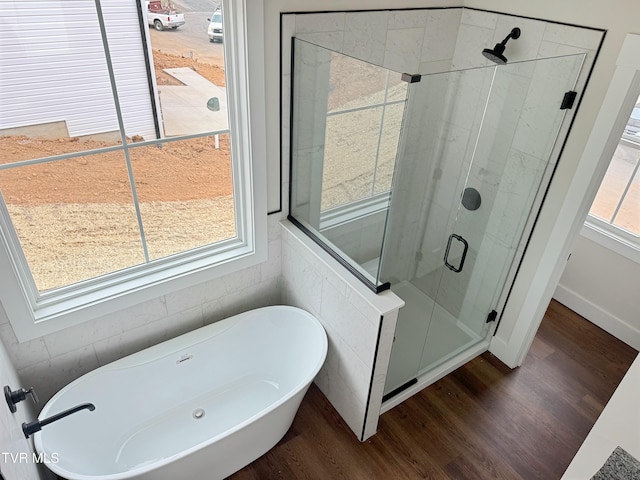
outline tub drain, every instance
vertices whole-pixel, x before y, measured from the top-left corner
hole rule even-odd
[[[193,418],[196,419],[202,419],[200,418],[204,417],[205,413],[204,409],[199,408],[195,410],[194,410],[192,414]]]

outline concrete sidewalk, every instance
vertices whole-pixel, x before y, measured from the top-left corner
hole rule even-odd
[[[216,86],[189,67],[165,69],[164,71],[185,85],[168,85],[158,86],[165,136],[186,135],[211,131],[228,130],[228,122],[226,88]],[[212,97],[217,97],[220,105],[220,110],[215,112],[207,109],[207,103]]]

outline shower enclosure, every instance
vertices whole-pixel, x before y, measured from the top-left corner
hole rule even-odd
[[[565,114],[575,96],[573,90],[585,56],[581,54],[426,74],[392,71],[295,38],[293,43],[292,90],[290,219],[377,293],[389,288],[406,302],[399,315],[385,387],[385,398],[389,400],[405,389],[425,386],[488,348],[551,177],[567,129],[561,130]]]

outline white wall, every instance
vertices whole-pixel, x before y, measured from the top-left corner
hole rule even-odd
[[[22,423],[31,421],[35,419],[35,410],[29,397],[26,401],[18,403],[16,413],[11,413],[3,398],[0,402],[0,451],[2,455],[0,459],[0,471],[4,476],[5,480],[43,480],[52,478],[44,467],[39,467],[34,463],[32,442],[24,437],[22,430]],[[21,383],[13,366],[10,358],[2,342],[0,342],[0,386],[8,385],[13,390],[23,387],[27,389],[30,385]],[[0,318],[4,317],[0,305]]]
[[[559,284],[554,294],[554,298],[602,328],[636,349],[640,351],[640,305],[639,300],[640,268],[639,264],[581,235],[577,238]]]

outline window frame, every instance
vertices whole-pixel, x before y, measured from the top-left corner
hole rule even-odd
[[[267,258],[267,228],[266,145],[263,1],[239,0],[222,0],[226,18],[224,47],[229,116],[233,157],[234,196],[237,224],[237,238],[202,247],[48,292],[38,293],[19,241],[11,223],[8,210],[4,202],[0,203],[0,302],[19,341],[23,342],[151,300],[264,262]]]
[[[640,236],[636,236],[632,233],[592,214],[589,210],[580,234],[584,237],[640,265]],[[637,146],[640,152],[640,143],[634,137],[633,139],[625,134],[623,125],[627,124],[632,112],[640,97],[640,71],[638,71],[629,82],[624,102],[617,116],[616,122],[609,135],[608,144],[602,153],[603,157],[610,152],[608,166],[619,143],[624,142],[631,143]],[[606,175],[606,170],[601,179],[601,183]],[[594,195],[597,195],[598,187]]]

